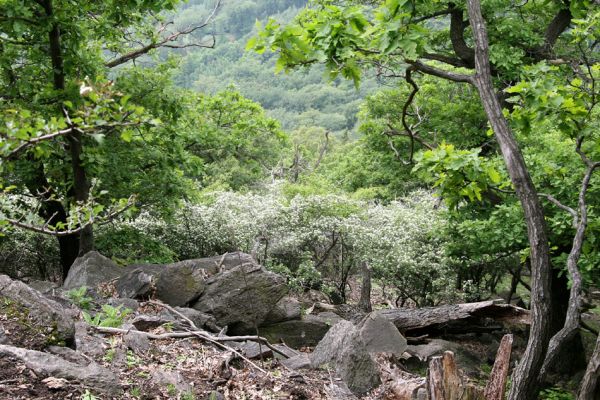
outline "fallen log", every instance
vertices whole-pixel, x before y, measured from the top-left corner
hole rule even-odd
[[[501,329],[507,325],[525,328],[530,322],[530,315],[529,311],[519,307],[505,303],[501,300],[486,301],[415,309],[401,308],[384,310],[380,311],[381,315],[389,320],[406,336],[419,336],[429,334],[461,333],[488,332]]]

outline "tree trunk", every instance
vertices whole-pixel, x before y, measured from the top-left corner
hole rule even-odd
[[[73,186],[74,200],[80,203],[84,203],[88,200],[90,187],[81,158],[83,148],[82,139],[82,134],[75,132],[66,136],[69,144],[73,177]],[[49,42],[49,54],[51,61],[53,72],[54,89],[58,91],[64,91],[65,87],[65,74],[62,50],[61,45],[61,35],[60,26],[55,22],[48,34]],[[79,244],[78,255],[80,256],[94,249],[94,244],[93,227],[89,224],[80,232],[78,240]],[[45,0],[41,3],[44,8],[47,18],[54,18],[54,13],[52,0]],[[67,276],[66,275],[63,263],[63,276]],[[70,240],[69,246],[74,245]],[[62,248],[61,250],[61,260],[62,258]]]
[[[406,336],[419,336],[427,334],[485,332],[502,329],[504,323],[514,326],[526,326],[530,324],[530,311],[518,307],[493,301],[484,301],[475,303],[468,303],[413,309],[393,309],[381,310],[380,314],[391,322]],[[491,321],[497,322],[495,326]]]
[[[33,196],[39,198],[41,203],[38,214],[49,225],[55,225],[60,222],[67,223],[67,213],[62,203],[54,198],[54,194],[45,174],[42,164],[28,158],[27,163],[34,163],[32,173],[32,177],[26,184],[29,191]],[[61,266],[61,274],[64,281],[71,266],[77,257],[79,252],[79,234],[73,234],[72,235],[62,236],[58,237]]]
[[[594,351],[589,362],[583,379],[580,388],[578,395],[577,400],[594,400],[594,395],[599,393],[600,389],[598,386],[598,380],[600,376],[600,334],[597,339]]]
[[[539,391],[537,375],[542,366],[551,334],[551,317],[550,294],[551,272],[549,257],[549,249],[543,210],[519,147],[503,114],[501,105],[497,97],[492,83],[489,59],[489,49],[486,26],[482,16],[479,0],[468,0],[468,9],[470,21],[475,41],[475,59],[476,73],[474,77],[474,83],[477,88],[489,122],[494,132],[512,182],[524,212],[530,247],[530,255],[532,270],[532,284],[531,301],[532,321],[529,340],[521,361],[513,373],[513,381],[509,395],[509,400],[535,400]]]
[[[90,185],[87,179],[86,172],[82,164],[81,155],[83,149],[82,142],[82,137],[80,133],[75,133],[68,136],[68,140],[70,147],[71,160],[73,175],[73,189],[74,197],[77,203],[84,204],[88,201]],[[80,232],[79,243],[79,257],[90,251],[94,250],[94,238],[92,225],[91,224],[84,227],[84,229]]]
[[[362,275],[362,279],[361,294],[359,302],[359,308],[363,311],[368,313],[372,311],[371,296],[371,268],[367,262],[363,262],[361,268]]]

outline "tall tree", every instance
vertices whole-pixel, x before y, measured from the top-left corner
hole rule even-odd
[[[329,2],[320,2],[297,18],[295,23],[282,27],[271,20],[248,46],[258,51],[269,49],[279,51],[279,69],[289,69],[316,63],[325,63],[333,77],[340,74],[359,83],[362,65],[371,65],[387,74],[403,77],[413,88],[413,94],[409,95],[407,104],[411,103],[418,88],[413,78],[414,73],[422,73],[455,82],[471,84],[478,90],[489,123],[493,130],[507,170],[523,210],[527,227],[532,275],[532,322],[530,338],[525,353],[514,373],[510,399],[536,399],[543,375],[539,373],[543,366],[555,357],[555,349],[546,350],[552,336],[551,283],[552,275],[548,237],[543,208],[518,144],[503,113],[504,96],[501,91],[518,79],[524,67],[541,62],[552,64],[561,63],[555,44],[573,23],[573,15],[599,15],[594,4],[576,1],[568,3],[556,1],[534,6],[526,3],[518,7],[503,8],[496,3],[485,3],[484,13],[490,16],[487,28],[478,0],[467,0],[467,5],[451,2],[389,0],[374,9],[349,2],[333,5]],[[565,41],[566,55],[576,65],[584,64],[572,45]],[[418,138],[410,127],[405,124],[405,134],[413,145]],[[565,336],[553,336],[553,342],[564,343]],[[576,287],[572,292],[577,300],[574,309],[580,309]],[[577,257],[571,259],[570,266],[577,265]],[[402,120],[410,108],[404,106]],[[576,240],[572,245],[575,252],[579,244]],[[471,37],[476,47],[468,46]],[[405,74],[394,72],[404,68]],[[572,278],[578,278],[573,268]],[[465,21],[465,9],[469,17]]]
[[[60,0],[38,0],[27,2],[16,0],[3,0],[0,4],[0,63],[2,70],[0,89],[2,119],[0,155],[3,159],[0,168],[4,201],[17,200],[18,204],[7,205],[1,210],[0,223],[30,229],[58,237],[64,276],[76,257],[94,249],[93,226],[104,210],[104,218],[111,217],[132,205],[131,201],[122,202],[110,211],[109,201],[99,199],[100,194],[91,193],[97,178],[91,172],[94,168],[94,152],[86,151],[101,145],[105,136],[120,136],[126,142],[138,131],[159,123],[140,107],[129,102],[129,97],[117,91],[107,77],[111,69],[137,59],[158,48],[211,47],[215,41],[189,40],[184,42],[183,38],[205,27],[214,16],[220,3],[202,20],[191,26],[174,27],[157,14],[173,8],[179,0],[79,2],[76,8],[72,2]],[[19,212],[33,203],[20,201],[28,197],[33,200],[41,222],[35,221],[32,214]]]

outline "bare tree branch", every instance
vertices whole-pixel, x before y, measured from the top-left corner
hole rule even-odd
[[[173,43],[177,41],[180,37],[190,34],[207,26],[214,18],[220,7],[222,0],[217,0],[216,4],[207,18],[201,23],[171,34],[156,42],[152,42],[148,44],[105,63],[105,67],[112,68],[136,59],[148,53],[152,50],[162,47],[171,48],[176,48],[199,47],[212,48],[215,44],[215,40],[213,35],[212,44],[204,44],[200,43],[192,44],[184,44],[178,45]],[[159,34],[166,30],[166,27],[173,22],[169,22],[159,28],[158,32]]]
[[[63,237],[79,233],[85,229],[95,224],[98,225],[104,225],[110,222],[115,218],[123,213],[134,205],[135,196],[131,196],[128,200],[125,206],[109,213],[107,215],[101,216],[101,218],[98,222],[96,218],[92,213],[89,220],[84,224],[80,225],[76,228],[64,230],[59,230],[48,228],[50,222],[54,216],[48,219],[43,226],[38,226],[18,220],[10,218],[5,219],[10,225],[37,233],[57,237]]]
[[[572,208],[563,204],[557,199],[551,195],[549,194],[542,193],[538,193],[538,196],[543,197],[550,201],[550,202],[554,204],[561,209],[567,212],[573,216],[573,226],[577,228],[578,220],[578,213]]]

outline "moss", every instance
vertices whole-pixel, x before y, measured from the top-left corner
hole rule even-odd
[[[30,308],[25,305],[7,297],[0,297],[0,314],[6,315],[6,324],[10,333],[9,338],[14,345],[32,349],[42,349],[51,345],[66,346],[64,339],[60,338],[57,321],[53,320],[48,323],[44,321],[36,321],[30,314]]]

